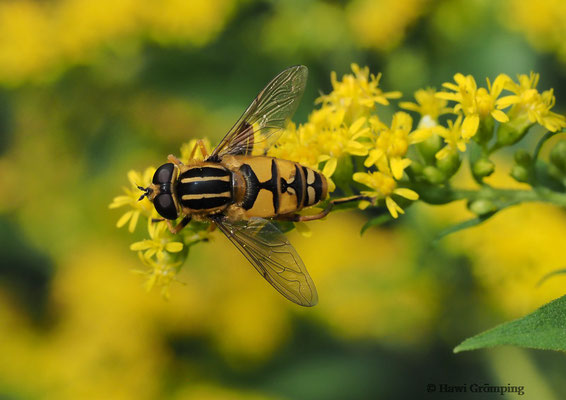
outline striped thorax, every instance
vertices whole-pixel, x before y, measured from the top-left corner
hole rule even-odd
[[[181,206],[189,212],[194,213],[214,213],[222,210],[228,206],[233,200],[232,189],[232,173],[221,165],[216,163],[203,163],[200,165],[187,167],[187,169],[179,174],[176,186],[177,198]]]

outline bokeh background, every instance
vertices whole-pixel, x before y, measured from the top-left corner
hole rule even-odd
[[[0,399],[389,399],[426,398],[426,384],[523,385],[527,394],[519,398],[560,399],[566,391],[564,354],[508,348],[453,354],[451,349],[465,338],[507,320],[523,315],[566,292],[566,278],[559,276],[536,285],[546,273],[565,267],[566,213],[550,205],[531,204],[508,209],[481,226],[458,233],[433,245],[434,236],[448,225],[471,217],[463,203],[440,207],[414,205],[401,220],[359,236],[364,214],[340,211],[311,224],[312,238],[289,234],[319,288],[320,304],[309,310],[293,305],[268,286],[220,234],[211,243],[194,246],[167,302],[156,291],[145,293],[141,276],[131,273],[142,266],[128,245],[146,234],[142,223],[132,235],[114,225],[122,212],[107,207],[127,183],[126,171],[159,165],[191,138],[208,137],[215,144],[269,79],[289,65],[306,64],[310,71],[308,88],[294,121],[304,123],[318,93],[330,91],[330,72],[348,73],[352,61],[383,73],[382,88],[402,91],[408,101],[416,88],[439,87],[457,72],[473,75],[479,83],[505,72],[511,76],[532,70],[541,73],[540,90],[555,88],[558,112],[566,112],[566,4],[561,0],[520,1],[456,0],[289,0],[168,0],[157,2],[146,0],[0,1]],[[504,186],[516,185],[508,176],[511,160],[502,156],[492,182]],[[531,149],[540,132],[533,132],[521,146]],[[458,399],[500,396],[459,393]],[[470,184],[464,168],[458,183]]]

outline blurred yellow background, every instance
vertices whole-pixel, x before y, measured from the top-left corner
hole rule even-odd
[[[517,350],[494,350],[454,355],[451,349],[465,338],[506,320],[518,317],[565,293],[566,276],[536,284],[545,274],[565,266],[562,243],[566,235],[566,213],[551,205],[529,204],[504,211],[482,225],[450,236],[434,246],[431,241],[442,228],[471,217],[463,203],[440,207],[415,205],[398,221],[359,236],[365,215],[351,211],[333,213],[325,220],[310,223],[312,238],[289,234],[317,286],[321,302],[313,309],[303,309],[289,302],[267,285],[228,241],[217,233],[211,243],[194,246],[167,302],[156,291],[145,293],[142,279],[131,271],[140,268],[140,260],[128,249],[133,236],[114,227],[120,214],[107,206],[127,182],[126,171],[159,165],[189,139],[207,137],[215,144],[269,79],[289,65],[306,64],[310,72],[308,88],[294,121],[304,122],[320,92],[330,91],[330,72],[348,73],[352,61],[381,73],[384,90],[400,90],[407,101],[419,87],[438,87],[458,72],[473,75],[478,82],[502,74],[541,72],[541,89],[555,88],[558,113],[566,110],[566,3],[559,0],[524,1],[452,0],[310,0],[306,1],[206,0],[183,1],[111,0],[0,1],[0,209],[0,399],[401,399],[426,397],[427,383],[526,385],[526,398],[559,399],[566,389],[562,373],[565,360],[562,354]],[[492,182],[511,187],[510,161],[502,158]],[[465,166],[456,183],[469,185]],[[145,226],[138,226],[133,238],[143,239]],[[382,111],[392,115],[395,106]]]

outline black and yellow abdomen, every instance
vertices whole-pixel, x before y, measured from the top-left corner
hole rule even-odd
[[[192,212],[209,213],[221,210],[227,207],[232,201],[232,173],[222,166],[216,163],[203,163],[202,165],[190,167],[179,175],[176,186],[176,193],[182,207],[189,209]]]
[[[241,206],[246,218],[257,217],[271,218],[282,215],[295,213],[305,207],[312,206],[325,198],[327,194],[327,183],[325,177],[318,172],[292,161],[268,157],[257,156],[253,157],[241,156],[234,156],[241,174],[245,180],[246,188]]]

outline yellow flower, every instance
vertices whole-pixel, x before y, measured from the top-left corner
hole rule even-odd
[[[443,159],[451,153],[458,151],[462,152],[466,151],[466,146],[473,135],[473,127],[467,127],[466,123],[471,124],[470,120],[464,119],[462,123],[462,115],[459,115],[455,121],[448,120],[448,128],[439,125],[433,128],[433,131],[444,139],[446,146],[436,153],[436,159]]]
[[[332,158],[339,158],[345,154],[360,156],[366,155],[368,150],[364,145],[357,140],[369,132],[369,128],[365,126],[366,122],[366,117],[360,117],[348,127],[344,124],[336,125],[329,124],[325,126],[318,132],[317,139],[318,144],[324,154],[328,155]]]
[[[347,113],[346,119],[352,122],[356,119],[363,116],[367,117],[374,108],[376,104],[389,105],[388,99],[393,99],[401,97],[401,93],[397,91],[393,92],[383,92],[378,86],[382,74],[370,75],[368,67],[361,68],[354,63],[350,66],[355,75],[349,74],[344,75],[341,81],[338,80],[335,72],[331,72],[331,79],[333,90],[330,94],[321,96],[317,101],[326,105],[330,105],[339,109],[345,109]]]
[[[414,201],[418,199],[418,194],[410,189],[397,187],[397,182],[390,176],[379,171],[366,173],[360,172],[353,174],[353,180],[371,188],[373,191],[362,191],[362,194],[371,197],[376,197],[379,199],[385,199],[385,202],[388,209],[393,218],[397,218],[399,213],[403,214],[404,210],[393,200],[392,196],[397,195]]]
[[[176,278],[179,268],[182,264],[182,262],[168,263],[165,257],[157,255],[156,260],[152,258],[146,258],[140,251],[139,256],[140,259],[149,269],[145,271],[133,271],[146,276],[146,281],[144,285],[146,291],[151,291],[154,286],[161,288],[161,294],[165,299],[169,299],[169,286]]]
[[[459,73],[454,76],[456,84],[448,82],[442,85],[455,93],[441,92],[436,94],[437,98],[457,102],[454,108],[455,113],[462,111],[465,116],[463,126],[467,129],[466,136],[473,137],[478,130],[480,119],[485,119],[490,116],[499,122],[505,123],[509,120],[507,116],[501,110],[496,108],[496,99],[501,93],[505,84],[509,79],[506,75],[500,74],[495,80],[492,86],[488,79],[488,89],[482,88],[478,89],[474,78],[470,75],[465,76]]]
[[[404,109],[417,112],[422,116],[421,122],[426,116],[436,122],[438,121],[438,116],[449,113],[453,110],[445,105],[448,105],[446,100],[436,96],[436,90],[432,88],[428,88],[426,89],[420,89],[416,91],[414,95],[416,103],[410,102],[400,102],[399,106]]]
[[[515,94],[500,98],[497,102],[498,108],[503,109],[512,106],[508,114],[512,119],[517,120],[526,115],[531,123],[536,122],[550,131],[555,132],[566,126],[566,119],[563,115],[555,113],[549,110],[555,106],[555,99],[552,89],[545,91],[541,94],[536,89],[539,79],[539,74],[531,72],[529,76],[523,74],[518,76],[518,83],[513,82],[510,78],[505,84],[505,88]]]
[[[394,178],[397,180],[401,179],[404,169],[412,163],[408,158],[404,158],[407,153],[409,145],[426,140],[432,132],[425,130],[418,130],[411,133],[412,125],[412,119],[410,115],[404,112],[398,112],[394,114],[390,129],[375,117],[370,117],[370,124],[377,133],[377,138],[375,142],[375,147],[370,151],[368,156],[364,163],[367,168],[374,165],[380,166],[380,161],[385,157],[391,169]]]
[[[128,172],[128,176],[131,186],[130,188],[124,187],[123,189],[126,195],[119,196],[115,197],[109,207],[110,209],[121,207],[127,205],[133,208],[120,217],[116,225],[119,228],[123,226],[129,221],[129,231],[133,232],[137,224],[140,214],[141,214],[149,218],[154,210],[152,203],[146,198],[139,200],[141,193],[137,186],[145,187],[149,186],[156,169],[152,167],[147,167],[142,176],[138,171],[131,170]]]
[[[488,91],[484,88],[479,88],[476,95],[477,108],[480,118],[484,119],[490,115],[496,120],[501,123],[508,122],[509,120],[508,116],[499,109],[496,108],[496,101],[504,88],[505,83],[511,79],[505,74],[499,74],[496,78],[492,86],[489,79],[487,78]]]
[[[155,255],[158,259],[164,257],[166,251],[170,253],[176,253],[181,252],[184,246],[182,242],[173,241],[170,235],[167,231],[167,225],[165,221],[157,222],[153,222],[151,218],[148,219],[148,231],[151,239],[147,239],[134,243],[130,246],[130,250],[143,252],[143,257],[149,259]]]

